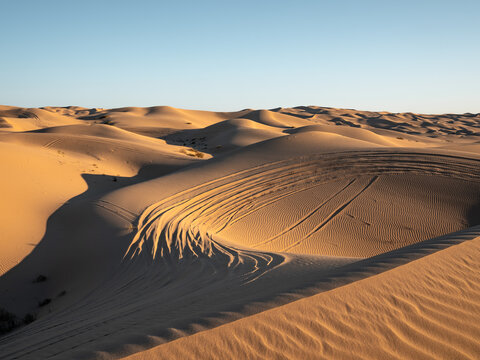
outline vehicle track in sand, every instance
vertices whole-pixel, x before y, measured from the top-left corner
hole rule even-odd
[[[267,240],[273,242],[303,226],[310,227],[306,238],[324,229],[326,225],[366,194],[383,175],[414,174],[451,178],[473,183],[480,183],[480,161],[462,157],[411,151],[373,150],[312,155],[265,164],[218,178],[183,191],[153,203],[139,216],[127,209],[101,199],[92,205],[105,210],[134,225],[135,232],[121,263],[103,284],[65,309],[47,315],[30,325],[0,339],[0,356],[5,359],[72,358],[92,355],[94,350],[113,352],[119,350],[109,342],[125,345],[132,344],[147,347],[204,330],[246,315],[245,305],[266,302],[290,292],[294,293],[310,286],[316,286],[309,294],[321,292],[368,277],[477,236],[478,230],[427,241],[363,260],[318,257],[259,250],[267,242],[233,243],[222,236],[222,231],[268,206],[331,182],[338,181],[339,186],[320,203]],[[306,239],[293,237],[285,250],[290,250]],[[319,210],[328,210],[321,220],[318,216]],[[75,354],[75,349],[85,349],[86,353]],[[295,280],[285,280],[285,273]],[[281,300],[287,302],[301,296]]]
[[[276,239],[302,224],[322,207],[355,183],[360,187],[345,200],[341,202],[301,239],[295,239],[285,247],[283,251],[288,251],[323,228],[330,221],[359,197],[380,177],[387,174],[415,174],[445,177],[473,182],[480,182],[480,161],[454,156],[411,152],[373,151],[366,151],[353,154],[348,152],[317,155],[267,164],[216,179],[162,200],[148,207],[140,217],[137,226],[137,232],[125,256],[131,259],[143,253],[162,261],[169,256],[179,260],[185,257],[203,257],[226,256],[223,262],[228,266],[236,262],[232,256],[227,254],[228,249],[214,238],[219,232],[262,207],[320,184],[344,178],[352,179],[345,187],[330,197],[303,218],[267,240],[254,244],[253,248],[263,245]],[[368,178],[360,182],[357,177]]]

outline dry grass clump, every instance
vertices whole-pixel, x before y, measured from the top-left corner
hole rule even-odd
[[[182,149],[181,152],[189,156],[200,158],[202,158],[206,155],[205,154],[195,149],[191,148],[186,148],[188,149]]]

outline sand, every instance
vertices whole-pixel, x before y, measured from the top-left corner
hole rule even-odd
[[[229,112],[183,110],[165,106],[146,108],[90,109],[78,107],[21,108],[0,105],[1,212],[0,243],[0,359],[323,359],[477,359],[480,352],[480,113],[431,115],[363,111],[310,106]]]

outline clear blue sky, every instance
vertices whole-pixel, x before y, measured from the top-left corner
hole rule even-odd
[[[86,0],[0,0],[0,104],[32,107],[77,105],[89,107],[106,107],[168,105],[182,108],[216,110],[235,110],[245,108],[271,108],[281,106],[312,105],[378,110],[426,112],[480,112],[480,1],[378,0],[283,1],[277,0],[210,1]]]

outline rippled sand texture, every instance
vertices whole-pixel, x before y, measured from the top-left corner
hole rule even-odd
[[[104,109],[87,109],[78,107],[29,109],[0,106],[1,199],[0,256],[0,307],[14,319],[14,329],[0,335],[0,359],[194,359],[355,358],[476,359],[480,350],[480,114],[425,115],[408,113],[395,114],[308,106],[224,113],[186,110],[165,107]],[[32,315],[36,320],[25,325],[24,316]],[[6,324],[0,315],[0,329]]]

